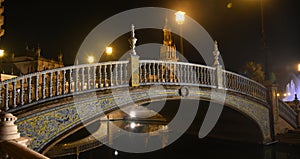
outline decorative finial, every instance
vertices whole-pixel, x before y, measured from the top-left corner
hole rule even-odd
[[[134,55],[136,55],[135,46],[136,48],[135,44],[136,46],[137,39],[135,37],[135,31],[133,23],[131,26],[131,38],[129,40],[131,47],[133,56]]]
[[[214,64],[213,65],[215,66],[220,65],[219,61],[219,57],[220,53],[218,47],[217,41],[215,41],[214,44],[214,49],[213,53],[214,57]]]
[[[61,63],[62,63],[63,56],[61,51],[60,50],[58,57],[58,62]]]
[[[41,53],[41,49],[39,45],[39,43],[37,49],[36,53],[38,58],[39,58]]]

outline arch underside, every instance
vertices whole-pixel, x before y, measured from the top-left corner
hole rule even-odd
[[[181,86],[167,86],[163,89],[159,87],[139,86],[141,87],[125,88],[119,88],[113,91],[113,93],[109,92],[93,92],[88,95],[75,97],[68,102],[64,102],[64,104],[41,111],[37,113],[27,115],[26,117],[20,117],[16,123],[18,126],[22,136],[29,136],[32,140],[29,147],[37,151],[42,151],[47,147],[53,145],[54,141],[61,137],[72,130],[78,128],[78,125],[82,125],[83,122],[89,121],[106,113],[110,112],[120,107],[136,104],[146,103],[157,100],[158,101],[164,99],[170,100],[179,99],[190,99],[211,101],[211,88],[201,88],[194,86],[188,86],[188,95],[182,98],[180,90]],[[257,124],[261,131],[263,140],[262,143],[266,143],[271,141],[269,110],[264,104],[248,97],[227,92],[226,96],[225,105],[247,116]],[[222,93],[217,93],[213,102],[220,102],[222,105]],[[57,103],[62,102],[58,100]]]

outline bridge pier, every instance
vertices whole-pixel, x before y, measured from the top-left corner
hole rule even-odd
[[[267,86],[268,90],[268,94],[267,92],[268,98],[268,102],[270,105],[270,125],[272,138],[275,139],[275,135],[279,133],[280,133],[279,120],[279,114],[278,99],[277,95],[278,89],[278,85],[277,85],[272,84]]]

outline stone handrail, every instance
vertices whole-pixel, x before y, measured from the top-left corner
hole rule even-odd
[[[140,60],[140,85],[155,84],[160,84],[183,85],[193,85],[209,87],[215,88],[215,68],[203,65],[187,63],[179,62],[171,62],[151,60]]]
[[[267,101],[267,89],[261,84],[255,81],[235,73],[229,71],[223,70],[221,77],[217,77],[216,67],[212,67],[203,65],[186,63],[180,62],[171,62],[151,60],[140,60],[140,85],[155,84],[183,85],[194,85],[204,87],[216,88],[221,88],[235,92],[245,95],[250,96],[266,103]],[[217,79],[222,77],[222,87],[217,87]]]
[[[295,128],[297,128],[297,113],[287,104],[281,100],[278,100],[279,116],[281,117],[285,120],[291,125]]]
[[[2,110],[9,111],[13,109],[17,109],[21,107],[24,107],[41,102],[55,99],[55,98],[74,94],[86,92],[91,90],[104,89],[108,89],[113,87],[128,86],[127,67],[129,61],[116,61],[114,62],[110,62],[91,64],[76,65],[72,66],[37,72],[1,82],[0,85],[0,105]]]
[[[223,70],[223,75],[222,75],[224,80],[223,81],[224,88],[231,91],[238,92],[238,93],[254,97],[255,98],[266,102],[267,96],[267,91],[266,87],[259,83],[255,81],[240,75],[229,71]]]
[[[1,141],[0,144],[0,157],[3,158],[21,159],[49,159],[49,158],[30,149],[23,145],[16,143],[18,142],[10,141]]]
[[[1,109],[10,112],[39,103],[63,97],[86,92],[105,89],[109,89],[117,87],[129,87],[131,78],[130,71],[134,68],[128,68],[133,66],[129,64],[129,61],[114,61],[111,62],[77,65],[49,70],[34,73],[1,82],[0,83],[0,105]],[[266,102],[266,88],[260,84],[252,80],[232,72],[224,70],[223,69],[220,75],[215,67],[201,65],[181,62],[172,62],[152,60],[140,60],[138,65],[136,66],[139,71],[138,78],[139,85],[164,84],[165,85],[188,85],[215,88],[221,88],[253,97],[261,101]],[[220,78],[222,82],[220,83]]]

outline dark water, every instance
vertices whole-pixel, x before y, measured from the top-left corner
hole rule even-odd
[[[172,144],[163,149],[156,151],[148,153],[137,154],[133,153],[127,153],[118,151],[118,156],[114,155],[115,150],[108,148],[110,147],[102,146],[97,148],[83,153],[80,153],[79,158],[82,159],[133,159],[197,159],[201,158],[210,159],[261,159],[300,159],[300,147],[288,145],[276,144],[265,146],[256,144],[236,143],[210,139],[199,139],[195,136],[185,135]],[[70,158],[76,158],[76,156],[66,156],[65,159]]]
[[[199,139],[198,136],[186,133],[173,143],[163,149],[148,153],[127,153],[118,151],[118,155],[115,155],[115,150],[106,146],[102,146],[89,151],[83,152],[79,154],[78,158],[83,159],[158,159],[213,159],[300,159],[300,146],[285,145],[277,143],[272,145],[267,146],[256,144],[252,144],[244,142],[231,142],[209,138]],[[250,122],[251,121],[238,112],[225,107],[217,124],[211,133],[213,134],[217,132],[230,132],[232,138],[240,138],[236,141],[245,141],[251,139],[251,135],[256,137],[258,133],[254,124]],[[208,103],[202,103],[198,110],[198,112],[188,132],[196,132],[197,135],[208,107]],[[178,107],[178,101],[168,101],[168,103],[160,113],[170,121],[173,117],[169,115],[176,114]],[[84,137],[83,134],[88,134],[88,132],[79,132],[64,140],[63,142],[67,143]],[[62,159],[76,159],[77,156],[67,156]],[[99,127],[99,123],[94,125],[95,130]],[[158,140],[155,137],[154,140]]]

